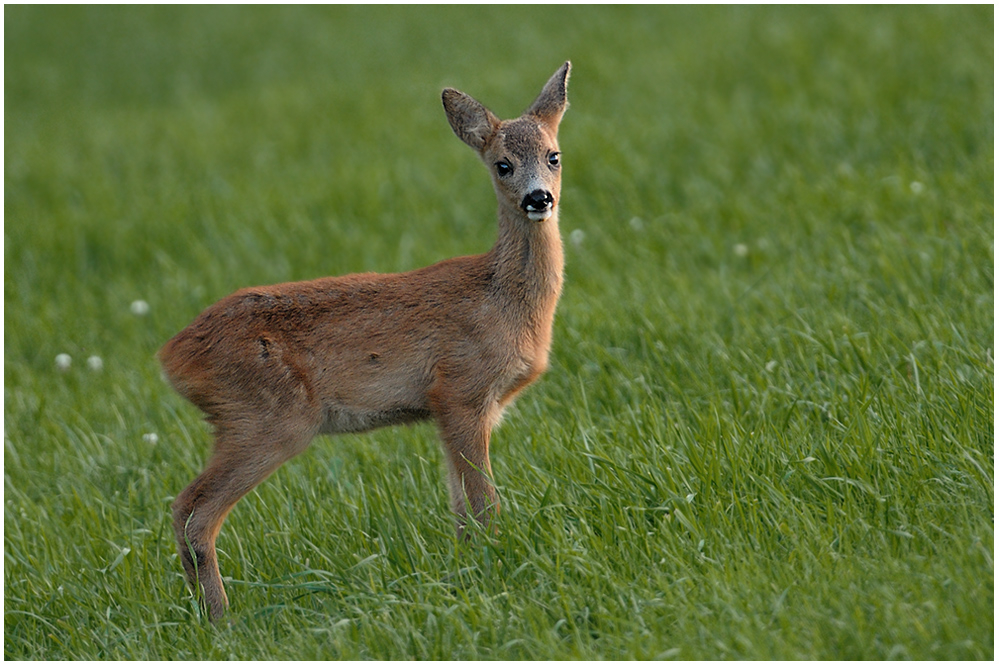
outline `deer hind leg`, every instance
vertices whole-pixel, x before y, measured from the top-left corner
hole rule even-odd
[[[219,571],[215,543],[223,522],[235,504],[287,460],[306,448],[314,432],[292,435],[286,430],[283,434],[255,432],[252,437],[227,427],[218,427],[216,434],[215,450],[204,471],[179,494],[172,506],[173,522],[179,553],[187,579],[213,622],[223,615],[229,603]]]
[[[441,431],[448,467],[448,481],[452,510],[457,515],[459,535],[464,535],[464,529],[469,515],[482,524],[488,525],[492,517],[499,513],[499,501],[493,482],[488,450],[491,430],[495,419],[491,418],[489,409],[456,408],[439,411],[437,418]]]

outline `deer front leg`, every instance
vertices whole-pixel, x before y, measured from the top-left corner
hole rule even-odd
[[[448,466],[448,481],[452,509],[457,517],[457,528],[460,536],[464,536],[468,515],[486,526],[499,511],[499,500],[493,483],[488,449],[493,419],[489,419],[489,410],[464,407],[441,410],[437,419],[439,424]]]

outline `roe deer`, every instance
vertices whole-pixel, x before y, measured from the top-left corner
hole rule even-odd
[[[213,621],[224,615],[228,601],[219,572],[215,544],[221,525],[237,501],[289,459],[302,452],[316,435],[361,431],[433,418],[438,425],[446,456],[451,505],[463,534],[467,513],[483,524],[500,509],[488,457],[490,434],[508,403],[547,368],[554,313],[563,282],[563,249],[557,224],[561,180],[557,129],[567,105],[566,87],[571,63],[564,62],[522,117],[504,122],[470,96],[450,88],[442,91],[443,106],[454,133],[477,152],[489,168],[498,202],[498,241],[486,254],[449,259],[425,268],[398,274],[366,273],[243,289],[210,306],[159,351],[167,379],[180,394],[202,410],[214,428],[214,449],[206,468],[172,503],[173,523],[186,577]]]

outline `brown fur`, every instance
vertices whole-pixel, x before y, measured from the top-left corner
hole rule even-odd
[[[508,403],[547,368],[553,317],[562,286],[563,253],[557,224],[561,169],[548,161],[558,150],[556,134],[564,110],[569,63],[562,65],[524,116],[504,123],[468,95],[447,88],[442,95],[447,116],[457,136],[474,148],[490,169],[497,194],[499,233],[495,246],[486,254],[449,259],[422,269],[400,274],[359,274],[240,290],[212,305],[159,351],[165,374],[179,393],[205,412],[215,431],[214,451],[205,469],[173,503],[174,527],[185,572],[214,621],[229,605],[218,570],[215,542],[222,523],[237,501],[286,461],[304,450],[318,433],[356,432],[431,418],[438,423],[446,454],[451,502],[462,530],[467,511],[482,523],[499,510],[488,454],[490,433]],[[533,192],[550,193],[551,209],[529,218],[525,196]],[[501,177],[495,163],[505,160],[514,170]]]

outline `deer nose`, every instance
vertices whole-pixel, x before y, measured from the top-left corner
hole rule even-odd
[[[522,209],[528,213],[542,212],[547,210],[552,207],[554,203],[554,199],[551,193],[545,190],[538,189],[526,195],[521,204]]]

